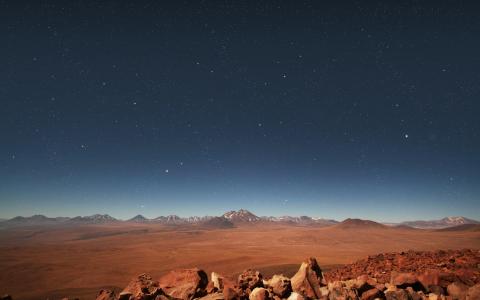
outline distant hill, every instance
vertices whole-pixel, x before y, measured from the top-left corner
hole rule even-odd
[[[126,221],[130,222],[141,223],[149,222],[150,220],[142,215],[139,214],[134,217]]]
[[[346,229],[371,229],[375,228],[384,229],[390,228],[388,226],[369,220],[355,219],[349,218],[345,220],[334,226],[337,228]]]
[[[456,226],[439,229],[438,229],[435,231],[442,232],[455,232],[462,231],[475,232],[479,232],[480,230],[480,224],[464,224]]]
[[[444,228],[453,227],[466,224],[480,224],[480,222],[478,221],[459,216],[454,217],[452,216],[450,217],[446,217],[442,219],[425,221],[421,220],[413,221],[409,221],[400,223],[401,225],[405,225],[416,228],[429,229],[440,229]]]

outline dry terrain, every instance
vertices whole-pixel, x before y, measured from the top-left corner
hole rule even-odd
[[[439,231],[404,228],[389,228],[370,226],[343,226],[316,227],[284,225],[247,225],[229,229],[203,229],[199,227],[175,227],[156,224],[129,224],[123,223],[107,225],[29,227],[0,230],[0,294],[9,293],[16,299],[59,299],[65,296],[93,299],[101,287],[124,287],[134,276],[146,272],[157,278],[172,269],[197,266],[207,271],[213,270],[231,277],[244,269],[253,266],[267,275],[282,272],[290,276],[298,269],[298,263],[306,257],[315,256],[322,267],[327,268],[335,265],[349,263],[371,254],[393,251],[451,249],[467,248],[480,249],[480,232],[475,230]]]

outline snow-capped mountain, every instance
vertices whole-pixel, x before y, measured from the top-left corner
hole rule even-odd
[[[467,224],[480,224],[480,222],[460,216],[449,216],[451,217],[446,217],[442,219],[425,221],[421,220],[413,221],[409,221],[401,223],[401,225],[405,225],[410,226],[415,228],[430,229],[438,229],[452,227]]]
[[[114,218],[107,214],[93,214],[95,215],[87,216],[79,216],[72,218],[67,221],[70,223],[79,223],[98,224],[102,224],[106,223],[117,222],[118,220]]]
[[[241,209],[237,211],[230,211],[223,214],[223,217],[235,223],[236,222],[256,222],[261,220],[261,218],[260,218],[249,211],[244,209]]]

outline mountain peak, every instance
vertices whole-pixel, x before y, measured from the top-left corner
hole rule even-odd
[[[140,214],[137,215],[127,221],[136,222],[143,222],[148,221],[148,219],[142,215]]]
[[[260,218],[246,209],[241,209],[237,211],[233,210],[225,213],[223,216],[224,218],[228,219],[233,222],[255,222],[260,220]]]

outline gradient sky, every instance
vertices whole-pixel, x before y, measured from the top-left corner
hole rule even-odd
[[[91,4],[87,1],[0,1],[0,218],[40,213],[50,216],[69,216],[105,213],[124,219],[139,213],[151,218],[161,215],[218,215],[229,209],[246,208],[259,215],[306,215],[339,219],[357,217],[383,221],[433,219],[456,214],[480,220],[480,7],[472,1],[377,1],[347,1],[332,6],[314,1],[197,1],[193,4],[171,1]]]

